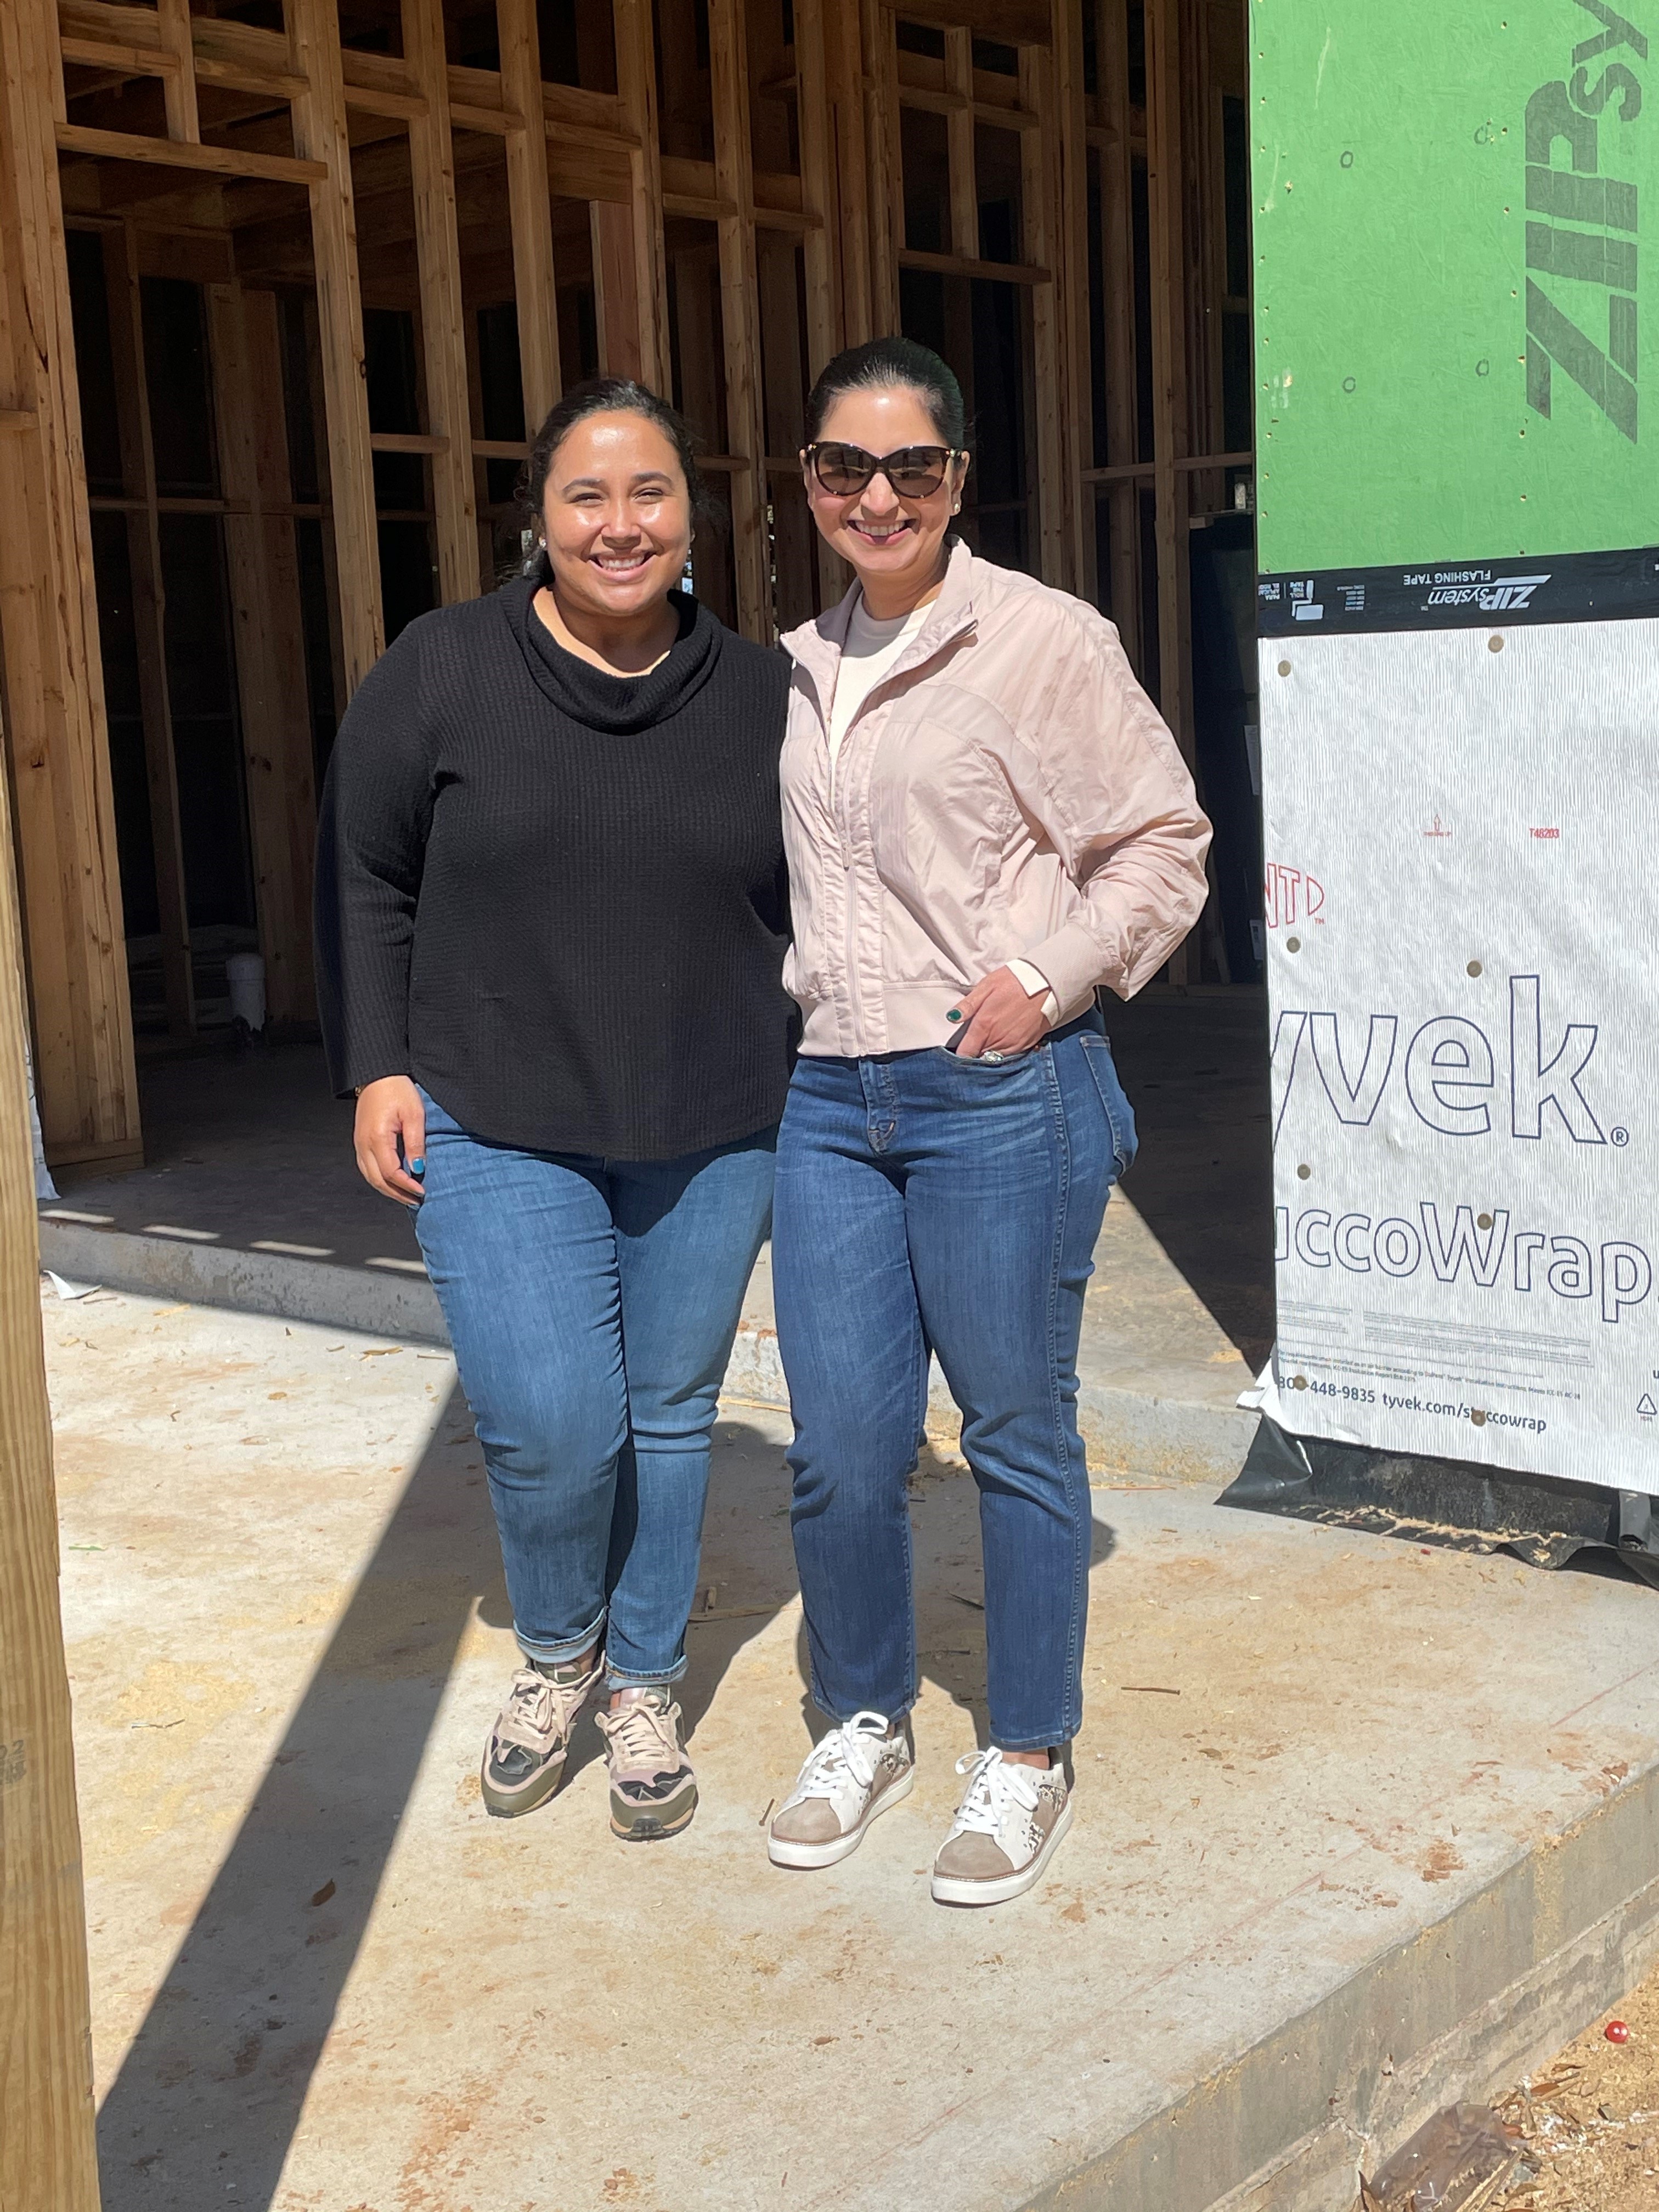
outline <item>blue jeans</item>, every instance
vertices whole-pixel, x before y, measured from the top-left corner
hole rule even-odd
[[[908,1483],[923,1427],[930,1346],[963,1414],[962,1445],[980,1490],[991,1737],[1001,1748],[1034,1751],[1066,1743],[1079,1729],[1091,1518],[1085,1458],[1076,1421],[1077,1359],[1085,1290],[1111,1184],[1134,1156],[1134,1125],[1096,1012],[1005,1063],[960,1060],[944,1047],[857,1060],[805,1057],[798,1063],[779,1137],[774,1247],[777,1328],[795,1419],[793,1522],[817,1704],[838,1722],[866,1707],[895,1719],[914,1704],[918,1689]]]
[[[484,1455],[518,1640],[527,1656],[547,1662],[575,1659],[604,1637],[611,1686],[673,1681],[684,1673],[684,1636],[696,1592],[713,1420],[749,1277],[769,1226],[776,1133],[773,1131],[675,1161],[636,1163],[518,1150],[472,1138],[426,1094],[425,1196],[415,1216],[418,1238],[444,1313]]]

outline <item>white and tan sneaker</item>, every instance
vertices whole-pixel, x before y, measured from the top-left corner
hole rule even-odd
[[[1046,1771],[1006,1762],[995,1747],[959,1759],[957,1770],[970,1778],[951,1831],[935,1857],[931,1890],[935,1901],[965,1905],[991,1905],[1018,1896],[1036,1885],[1071,1824],[1072,1808],[1063,1768],[1055,1765]]]
[[[793,1791],[770,1822],[768,1837],[769,1856],[775,1865],[800,1869],[823,1868],[839,1862],[858,1848],[872,1820],[909,1793],[915,1780],[913,1757],[905,1731],[890,1736],[885,1717],[867,1710],[829,1732],[816,1746],[804,1765]]]

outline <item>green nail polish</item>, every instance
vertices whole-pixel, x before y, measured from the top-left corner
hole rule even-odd
[[[957,1022],[963,1018],[960,1010],[953,1008],[948,1011],[945,1017],[948,1021]]]

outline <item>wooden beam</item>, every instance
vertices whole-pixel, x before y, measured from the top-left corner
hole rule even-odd
[[[352,172],[335,0],[285,0],[293,69],[307,81],[307,91],[293,104],[295,143],[302,158],[323,164],[323,176],[311,185],[310,201],[318,319],[345,693],[348,700],[384,649],[384,633]]]
[[[972,106],[973,65],[971,32],[953,27],[944,32],[945,84],[952,98],[946,117],[948,193],[951,254],[975,262],[981,257],[975,118]],[[1026,252],[1024,258],[1035,261],[1045,260],[1047,252]]]
[[[991,126],[1024,133],[1042,128],[1042,117],[1024,106],[1005,106],[949,92],[911,84],[902,76],[902,66],[921,58],[901,52],[900,107],[936,113],[946,118],[965,112],[975,120]]]
[[[1054,280],[1054,271],[1047,266],[1034,264],[990,262],[963,256],[900,248],[895,257],[898,266],[969,278],[1031,287],[1050,285]]]
[[[595,201],[589,206],[599,373],[647,382],[640,313],[641,301],[635,255],[633,209]]]
[[[842,208],[836,187],[836,123],[824,22],[825,0],[794,0],[797,109],[803,207],[815,221],[803,240],[807,353],[803,381],[808,387],[842,343],[842,231],[843,221],[857,220],[854,211]],[[811,531],[821,605],[835,605],[847,590],[850,572],[813,526]],[[804,494],[793,485],[775,496],[805,507]],[[799,427],[804,438],[804,415]]]
[[[194,65],[190,0],[157,0],[157,16],[162,51],[173,58],[177,66],[164,79],[165,114],[169,137],[181,142],[199,143],[200,125]]]
[[[77,36],[131,44],[160,52],[162,46],[160,18],[155,7],[112,4],[114,0],[61,0],[58,11],[61,36]]]
[[[1063,555],[1071,589],[1091,603],[1097,601],[1094,494],[1081,484],[1080,471],[1093,459],[1090,332],[1088,163],[1082,17],[1077,0],[1054,0],[1052,58],[1053,128],[1048,136],[1059,320],[1057,335],[1062,473],[1066,494]]]
[[[148,76],[164,78],[181,67],[177,54],[117,41],[64,35],[59,41],[64,64],[100,69],[126,79]]]
[[[1067,303],[1060,300],[1060,286],[1053,283],[1033,289],[1030,312],[1032,381],[1035,387],[1036,533],[1035,554],[1039,574],[1049,584],[1066,588],[1074,581],[1069,533],[1070,508],[1076,495],[1067,435],[1071,395],[1066,368],[1063,319]],[[1054,128],[1020,137],[1024,257],[1031,263],[1059,264],[1066,253],[1066,242],[1059,204],[1058,132]],[[1018,53],[1022,103],[1052,118],[1054,103],[1053,51],[1028,46]]]
[[[770,508],[769,573],[775,599],[775,619],[779,630],[793,628],[816,613],[821,588],[815,547],[823,543],[812,521],[800,483],[798,455],[804,444],[804,396],[806,386],[795,249],[787,240],[763,234],[756,240],[768,453],[778,456],[781,468],[767,462],[763,489]]]
[[[125,516],[135,639],[167,1028],[173,1036],[190,1036],[197,1027],[187,896],[165,641],[165,588],[161,566],[156,485],[136,240],[130,225],[104,233],[102,245],[124,488],[131,500]]]
[[[657,106],[652,0],[611,0],[619,100],[629,127],[638,143],[629,154],[629,231],[635,304],[634,316],[641,380],[658,392],[667,392],[671,383],[666,262],[663,244],[663,187]]]
[[[56,127],[56,142],[60,150],[103,158],[226,176],[306,185],[314,185],[327,177],[326,167],[317,161],[206,144],[195,144],[60,122]]]
[[[1160,708],[1189,763],[1193,756],[1188,673],[1189,612],[1185,483],[1176,465],[1188,453],[1188,413],[1180,120],[1181,64],[1178,24],[1180,0],[1146,0],[1149,216],[1151,260],[1153,449],[1158,600]]]
[[[872,230],[861,0],[823,0],[825,60],[834,124],[830,149],[832,198],[840,214],[837,296],[839,307],[836,346],[862,343],[873,334],[870,240]]]
[[[1176,463],[1188,452],[1188,416],[1181,125],[1180,0],[1146,0],[1148,168],[1153,402],[1153,447],[1159,647],[1158,708],[1190,767],[1194,758],[1190,687],[1190,583],[1187,484]],[[1194,950],[1188,943],[1173,955],[1167,971],[1173,984],[1195,981]]]
[[[841,210],[836,188],[832,109],[823,20],[824,0],[796,0],[794,12],[797,112],[803,211],[811,223],[803,240],[809,381],[838,348],[842,323],[839,277]]]
[[[62,88],[56,16],[50,0],[9,0],[0,10],[0,409],[28,415],[33,422],[0,441],[0,664],[3,664],[5,740],[11,770],[22,908],[34,1009],[37,1089],[48,1147],[102,1142],[137,1148],[138,1117],[85,470],[53,118]]]
[[[769,580],[763,464],[766,449],[754,218],[753,173],[744,0],[709,0],[710,64],[717,192],[736,210],[717,224],[728,441],[732,452],[750,465],[731,479],[733,556],[739,629],[751,638],[770,644],[775,634]]]
[[[506,134],[511,231],[526,438],[532,439],[562,392],[556,276],[550,216],[547,135],[543,116],[536,0],[496,0],[502,99],[520,119]]]
[[[90,2008],[82,1872],[71,1735],[70,1702],[59,1605],[58,1522],[40,1314],[38,1231],[26,1076],[27,1000],[5,778],[0,775],[0,1742],[4,1744],[4,1850],[0,1851],[0,1926],[5,1929],[5,2126],[0,2131],[0,2203],[54,2212],[96,2212],[100,2199],[93,2098]]]
[[[1051,33],[1048,0],[903,0],[899,11],[906,20],[945,30],[962,29],[991,41],[1013,46],[1048,44]]]
[[[880,0],[861,0],[865,78],[872,336],[886,336],[900,330],[898,269],[905,235],[896,60],[896,21],[893,11]],[[913,265],[931,265],[933,256]]]
[[[1097,9],[1097,47],[1099,76],[1098,110],[1106,118],[1103,140],[1097,147],[1102,220],[1103,357],[1093,368],[1104,384],[1106,452],[1092,455],[1094,464],[1127,469],[1134,465],[1138,452],[1138,410],[1127,0],[1091,0]],[[1109,597],[1112,616],[1132,665],[1139,673],[1146,668],[1141,630],[1139,494],[1134,483],[1124,480],[1109,496]]]
[[[314,452],[322,526],[320,532],[328,622],[331,688],[330,705],[337,726],[350,698],[343,633],[337,535],[327,525],[332,502],[330,441],[326,433],[327,403],[320,341],[320,322],[314,293],[303,300],[301,310],[305,348],[307,394],[314,437]]]
[[[274,1024],[315,1019],[310,921],[311,853],[315,834],[313,746],[305,674],[305,647],[294,523],[268,510],[291,503],[277,307],[275,295],[221,283],[205,290],[220,466],[228,506],[224,528],[260,949],[265,960],[267,1010]]]
[[[482,582],[478,556],[474,473],[469,447],[471,428],[465,336],[442,0],[402,0],[403,52],[425,104],[425,113],[409,126],[428,432],[441,442],[430,461],[440,594],[444,605],[478,596]]]

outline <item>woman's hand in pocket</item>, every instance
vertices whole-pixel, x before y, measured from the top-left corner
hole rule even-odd
[[[1006,1055],[1030,1049],[1042,1042],[1048,1030],[1042,994],[1031,995],[1011,969],[1004,965],[981,980],[958,1002],[960,1042],[956,1049],[959,1059],[976,1059],[991,1051]]]
[[[358,1096],[354,1134],[357,1164],[366,1181],[377,1191],[406,1206],[418,1205],[423,1194],[419,1175],[424,1170],[424,1109],[418,1088],[408,1076],[389,1076],[365,1085]]]

